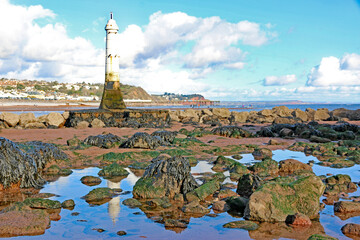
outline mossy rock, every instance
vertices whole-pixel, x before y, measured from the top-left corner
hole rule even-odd
[[[303,213],[311,219],[317,218],[320,209],[319,199],[324,194],[325,186],[320,178],[316,176],[309,176],[294,181],[294,178],[290,177],[282,178],[278,178],[273,181],[270,181],[262,185],[250,196],[248,205],[245,210],[245,218],[249,220],[271,222],[284,221],[288,215],[292,215],[296,213]]]
[[[161,198],[155,198],[150,200],[146,202],[150,208],[164,208],[162,209],[170,208],[172,205],[169,200],[169,198],[165,197]]]
[[[243,158],[243,156],[239,154],[236,154],[231,157],[237,160],[239,160]]]
[[[130,199],[126,199],[121,203],[124,203],[122,204],[131,208],[134,208],[142,206],[142,203],[136,199],[132,198],[128,198]]]
[[[101,187],[103,188],[96,188],[92,190],[86,195],[85,194],[84,199],[88,202],[96,202],[101,201],[105,199],[110,199],[115,195],[115,191],[112,189],[105,187]]]
[[[320,162],[319,165],[322,165],[329,166],[329,165],[325,163],[330,163],[330,167],[333,168],[346,168],[351,167],[355,165],[355,162],[351,161],[352,160],[347,160],[339,158],[331,158],[326,161]]]
[[[194,157],[192,156],[188,157],[185,158],[189,161],[190,166],[193,167],[197,165],[199,161]]]
[[[324,234],[315,234],[311,235],[308,239],[309,240],[338,240],[338,238],[332,237],[328,235]]]
[[[230,173],[230,177],[231,179],[235,179],[237,180],[243,175],[249,173],[249,171],[246,166],[240,163],[236,162],[231,168],[229,172]]]
[[[41,209],[56,209],[61,208],[61,204],[59,201],[49,200],[51,199],[33,198],[28,198],[23,202],[26,206],[27,205],[32,208]]]
[[[61,203],[62,208],[72,208],[76,205],[75,204],[74,200],[70,199],[69,200],[65,200],[65,201]]]
[[[133,196],[136,198],[141,198],[148,199],[155,198],[158,196],[165,196],[165,190],[163,187],[159,186],[154,186],[153,181],[154,183],[154,179],[150,178],[140,178],[136,183],[133,188]]]
[[[261,160],[269,158],[271,158],[273,154],[271,150],[266,148],[257,148],[256,150],[255,148],[252,154],[256,160]]]
[[[228,170],[229,170],[235,166],[236,165],[243,165],[232,159],[224,157],[225,156],[218,156],[216,160],[212,163],[214,163],[214,167],[213,165],[212,170],[216,171],[217,172],[222,172]]]
[[[205,183],[199,187],[190,192],[186,194],[186,199],[190,202],[196,200],[203,200],[207,197],[213,194],[218,190],[220,189],[220,183],[218,179],[215,179]]]
[[[129,175],[129,172],[119,165],[120,164],[115,163],[110,164],[112,165],[106,166],[101,170],[98,173],[99,176],[108,177],[126,176]]]
[[[92,176],[84,176],[79,180],[84,184],[90,186],[94,186],[99,184],[103,181],[98,177]]]
[[[249,170],[253,171],[254,173],[255,174],[261,177],[265,177],[273,175],[277,175],[279,170],[279,165],[277,161],[270,159],[266,159],[262,161],[255,163],[253,166],[249,167]]]
[[[56,165],[52,165],[43,172],[47,175],[51,175],[66,176],[70,175],[72,172],[72,170],[68,169],[62,169],[58,166]]]
[[[244,229],[250,231],[255,230],[259,228],[259,225],[257,223],[250,221],[242,220],[240,221],[236,221],[227,223],[222,226],[225,228],[233,228]]]
[[[330,185],[341,184],[347,184],[351,182],[351,177],[349,175],[343,174],[336,174],[338,175],[331,176],[326,179],[326,183]]]
[[[193,155],[193,152],[191,150],[177,149],[167,149],[160,152],[166,154],[167,154],[173,157],[174,156],[186,156]]]

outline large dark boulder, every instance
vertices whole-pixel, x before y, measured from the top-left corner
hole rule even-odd
[[[38,165],[34,159],[30,156],[22,151],[17,144],[7,139],[0,137],[0,189],[18,186],[22,188],[39,187],[45,183],[38,171]]]
[[[160,138],[162,142],[166,144],[167,145],[171,144],[175,141],[174,140],[178,133],[176,131],[172,132],[171,131],[159,130],[161,131],[156,131],[151,134],[151,136]]]
[[[133,194],[135,198],[143,198],[145,199],[166,197],[173,198],[177,194],[185,194],[193,190],[198,187],[198,185],[193,177],[190,172],[191,168],[189,162],[185,158],[181,157],[175,157],[169,158],[161,156],[152,160],[152,164],[147,167],[143,176],[136,183],[133,189]]]
[[[163,143],[160,137],[152,136],[147,133],[141,132],[137,132],[125,142],[121,145],[121,147],[126,148],[137,148],[150,149],[154,149],[158,147]]]

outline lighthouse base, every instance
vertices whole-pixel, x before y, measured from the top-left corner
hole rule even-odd
[[[88,122],[90,126],[94,119],[98,119],[102,121],[106,127],[121,127],[144,128],[165,128],[170,127],[170,123],[171,119],[169,114],[169,110],[143,109],[120,109],[116,110],[98,109],[87,109],[85,110],[79,110],[69,111],[69,117],[64,125],[67,127],[76,127],[79,123],[84,121]]]
[[[120,89],[106,89],[106,87],[105,87],[101,102],[99,109],[106,109],[110,110],[117,109],[124,109],[126,108],[125,104],[123,100],[123,96]]]

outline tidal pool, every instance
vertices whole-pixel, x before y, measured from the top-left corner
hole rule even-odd
[[[360,216],[342,220],[333,214],[333,206],[327,205],[320,215],[320,222],[313,222],[312,227],[295,230],[284,223],[262,223],[258,230],[248,232],[244,230],[222,228],[223,224],[242,219],[222,212],[216,216],[206,216],[199,218],[191,218],[187,228],[177,232],[165,228],[163,224],[158,223],[148,217],[138,208],[132,209],[122,204],[123,200],[133,197],[131,193],[133,186],[139,178],[129,169],[130,174],[118,183],[103,179],[100,185],[90,187],[81,183],[80,178],[87,175],[97,176],[99,168],[92,167],[84,169],[74,169],[72,174],[66,177],[61,177],[57,180],[46,184],[40,192],[45,193],[53,193],[59,195],[49,199],[62,201],[73,198],[77,206],[72,210],[62,209],[60,214],[62,218],[58,221],[51,221],[51,227],[47,229],[44,235],[17,237],[15,239],[110,239],[114,238],[135,239],[145,238],[150,239],[305,239],[313,233],[323,232],[339,239],[349,239],[341,233],[341,227],[347,223],[360,223]],[[98,187],[122,188],[123,192],[130,191],[130,193],[117,196],[103,205],[91,205],[81,198],[91,190]],[[341,173],[350,175],[353,181],[360,182],[360,165],[356,165],[350,168],[336,169],[314,164],[313,169],[316,175],[324,175],[328,173],[337,174]],[[307,156],[303,153],[286,150],[275,150],[272,158],[277,161],[293,158],[305,163],[310,160],[319,161],[313,156]],[[201,160],[197,166],[192,168],[192,173],[212,172],[210,163]],[[243,158],[238,162],[252,164],[256,162],[250,154],[243,154]],[[116,235],[117,231],[124,231],[128,234],[124,236]],[[360,189],[349,196],[360,196]],[[93,229],[103,228],[105,231],[101,233]],[[75,211],[80,214],[74,216]]]

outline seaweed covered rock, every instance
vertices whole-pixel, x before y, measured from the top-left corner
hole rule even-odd
[[[121,147],[126,148],[137,148],[150,149],[154,149],[162,145],[162,142],[160,137],[152,136],[147,133],[141,132],[137,132],[131,137],[121,145]]]
[[[0,137],[0,172],[1,170],[0,179],[0,190],[6,188],[20,186],[21,188],[38,187],[45,183],[41,176],[39,174],[37,165],[33,158],[22,151],[17,144],[5,138]]]
[[[76,205],[75,204],[74,200],[70,199],[66,200],[61,203],[61,207],[64,208],[72,208]]]
[[[161,131],[156,131],[151,134],[151,136],[160,138],[162,142],[166,144],[167,145],[171,144],[175,141],[174,140],[178,133],[176,131],[172,132],[171,131],[159,130]]]
[[[112,165],[106,166],[101,170],[98,172],[99,176],[110,177],[114,177],[125,176],[129,175],[129,172],[119,165],[120,164],[115,163],[110,164]]]
[[[249,202],[245,210],[245,219],[264,222],[270,222],[285,221],[287,216],[297,213],[303,213],[311,219],[317,218],[320,208],[319,199],[322,195],[325,189],[324,185],[320,178],[316,176],[310,176],[295,180],[292,178],[278,178],[272,181],[265,183],[252,194],[249,199]]]
[[[190,192],[187,193],[186,196],[187,201],[191,202],[192,201],[199,201],[203,200],[209,196],[214,194],[214,193],[220,189],[220,183],[219,179],[215,178],[216,179],[207,182],[203,184],[199,187]]]
[[[307,240],[338,240],[337,238],[329,236],[330,235],[322,234],[314,234],[310,236]]]
[[[139,207],[143,204],[136,199],[132,198],[127,198],[129,199],[126,199],[123,201],[123,205],[127,206],[131,208],[134,208]]]
[[[36,165],[38,169],[43,169],[48,162],[55,161],[59,161],[68,159],[68,157],[66,153],[65,153],[56,146],[54,144],[41,142],[42,141],[31,141],[25,143],[21,145],[26,151],[27,149],[27,154],[31,156],[35,161]]]
[[[325,178],[326,187],[325,194],[330,195],[337,195],[342,192],[353,192],[357,190],[357,185],[351,181],[351,177],[349,175],[341,174],[336,174],[338,175],[331,176],[326,179]]]
[[[95,146],[108,149],[114,147],[116,144],[121,145],[124,141],[125,140],[120,137],[110,133],[108,134],[103,135],[91,136],[87,137],[84,141],[84,144]]]
[[[185,158],[181,157],[175,157],[169,158],[162,156],[152,160],[152,164],[147,167],[143,176],[136,183],[133,189],[133,194],[135,198],[160,198],[165,196],[173,199],[176,194],[185,194],[193,190],[198,187],[198,185],[193,177],[190,172],[190,167],[189,163]]]
[[[236,126],[221,126],[223,127],[218,127],[213,129],[212,132],[213,134],[227,137],[240,138],[244,138],[251,137],[252,135],[251,133],[245,130],[240,127]]]
[[[3,237],[24,236],[31,235],[31,236],[44,234],[46,229],[50,226],[50,220],[49,215],[46,211],[38,209],[32,209],[28,206],[22,203],[15,203],[4,209],[0,213],[0,236]]]

